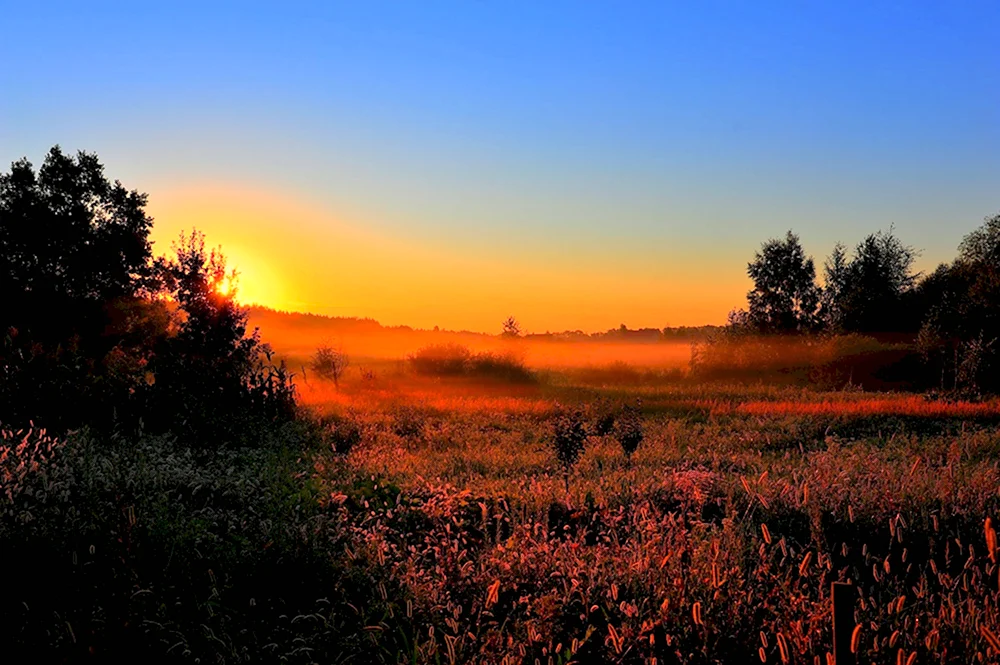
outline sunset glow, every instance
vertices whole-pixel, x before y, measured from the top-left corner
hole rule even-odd
[[[525,251],[507,258],[408,238],[368,229],[364,221],[340,215],[319,204],[305,204],[302,197],[230,186],[199,186],[164,190],[149,205],[156,222],[154,239],[162,252],[181,231],[194,227],[205,232],[208,243],[221,246],[229,267],[239,271],[238,299],[283,310],[374,318],[386,324],[496,332],[505,316],[516,314],[530,332],[571,329],[602,330],[626,323],[632,327],[658,327],[722,322],[729,303],[745,289],[746,279],[738,268],[719,275],[692,258],[652,267],[613,258],[559,257],[544,261]]]
[[[4,564],[0,622],[2,662],[429,665],[1000,664],[1000,102],[1000,0],[892,0],[540,0],[293,0],[282,2],[0,0],[0,559]]]
[[[838,240],[851,246],[873,230],[892,227],[919,251],[917,269],[927,272],[951,257],[960,239],[994,206],[1000,144],[996,113],[1000,85],[989,46],[998,17],[990,2],[958,9],[856,3],[792,8],[765,2],[700,9],[682,4],[640,3],[627,9],[610,4],[490,6],[317,4],[258,14],[192,6],[198,21],[178,21],[186,12],[149,7],[129,12],[68,4],[55,12],[12,12],[0,30],[0,50],[10,61],[37,50],[32,34],[68,41],[90,33],[90,58],[61,57],[58,49],[44,50],[26,67],[0,72],[0,158],[41,155],[51,145],[99,151],[109,171],[149,195],[159,252],[181,229],[200,228],[240,272],[240,300],[290,310],[375,318],[387,324],[495,331],[506,316],[516,315],[529,332],[719,324],[746,300],[746,263],[760,242],[794,229],[819,265]],[[142,42],[118,39],[134,20],[144,26]]]

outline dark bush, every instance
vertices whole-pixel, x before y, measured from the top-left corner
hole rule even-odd
[[[614,436],[619,442],[627,459],[631,462],[631,457],[643,440],[644,433],[641,408],[637,405],[624,405],[615,420],[613,430]]]
[[[583,452],[589,435],[582,412],[578,410],[567,410],[556,415],[553,424],[553,429],[551,442],[559,464],[562,466],[566,491],[569,492],[569,474]]]
[[[536,378],[519,357],[513,353],[482,352],[473,354],[467,347],[456,344],[426,346],[409,356],[410,365],[418,375],[446,377],[469,377],[498,380],[515,383],[525,383],[534,382]]]
[[[434,376],[460,376],[467,373],[472,355],[468,348],[457,344],[442,344],[426,346],[411,354],[408,359],[415,372],[419,374]]]

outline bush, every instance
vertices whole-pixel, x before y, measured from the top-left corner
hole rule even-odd
[[[410,355],[408,359],[415,372],[419,374],[434,376],[462,376],[468,371],[468,366],[472,355],[468,348],[457,344],[429,345]]]
[[[515,383],[535,382],[536,378],[519,357],[511,352],[500,353],[488,352],[472,353],[467,347],[456,344],[425,346],[408,357],[410,364],[417,374],[444,377],[469,377],[500,380]]]
[[[385,601],[378,593],[380,583],[394,593],[385,573],[361,553],[345,553],[349,531],[344,510],[325,507],[309,477],[312,462],[301,452],[312,445],[303,427],[295,423],[263,437],[252,448],[205,451],[180,444],[169,436],[111,440],[83,433],[63,442],[38,431],[2,432],[0,444],[0,564],[9,573],[0,602],[0,634],[9,662],[339,662],[351,658],[371,663],[370,650],[398,653],[397,635],[367,637],[364,626],[376,624],[385,613]]]
[[[631,462],[631,457],[643,440],[644,434],[641,410],[639,406],[625,405],[615,419],[613,430],[614,436],[619,442],[627,459]]]
[[[559,462],[563,469],[564,481],[567,493],[569,490],[569,474],[583,452],[589,435],[582,412],[578,410],[568,410],[557,415],[553,423],[552,446]]]
[[[496,379],[513,383],[530,383],[536,380],[534,375],[514,353],[501,353],[483,352],[471,356],[468,372],[471,376]]]

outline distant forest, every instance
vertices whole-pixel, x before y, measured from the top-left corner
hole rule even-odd
[[[522,339],[538,341],[582,341],[606,342],[613,341],[644,343],[653,343],[666,341],[687,342],[704,340],[723,330],[723,326],[712,325],[630,329],[624,324],[606,331],[589,333],[580,330],[553,332],[519,334]],[[278,322],[304,330],[311,329],[347,333],[377,332],[382,331],[431,332],[405,325],[386,326],[371,318],[341,317],[286,311],[259,305],[251,305],[247,310],[252,320],[263,327],[269,322]],[[445,332],[473,336],[491,337],[504,334],[499,327],[495,334],[462,330]]]

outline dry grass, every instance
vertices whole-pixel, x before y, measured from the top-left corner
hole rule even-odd
[[[194,605],[175,605],[157,598],[143,627],[165,646],[182,634],[187,655],[205,662],[244,662],[280,652],[286,662],[479,663],[827,663],[831,647],[830,583],[849,580],[858,586],[855,641],[861,663],[993,663],[1000,659],[996,522],[1000,517],[1000,436],[994,427],[998,402],[932,401],[906,394],[808,391],[796,388],[681,382],[637,386],[580,384],[565,375],[529,386],[417,377],[385,367],[376,375],[332,385],[299,384],[301,401],[324,415],[326,446],[289,458],[279,447],[250,464],[220,456],[209,470],[194,458],[168,451],[163,441],[145,442],[141,460],[128,445],[106,461],[97,446],[68,474],[58,460],[69,447],[42,436],[6,433],[0,444],[0,478],[8,533],[55,533],[67,514],[109,542],[108,571],[126,561],[137,576],[174,568],[162,581],[128,583],[122,597],[171,584],[178,574],[175,549],[197,562],[211,546],[210,589],[192,582]],[[614,435],[592,434],[569,476],[569,492],[551,442],[557,416],[579,408],[590,426],[603,414],[641,401],[642,443],[629,458]],[[288,576],[265,593],[255,573],[229,574],[254,558]],[[103,605],[76,613],[75,631],[102,630]],[[69,506],[58,493],[79,484],[100,489],[77,494]],[[106,504],[101,523],[84,503],[98,497]],[[170,551],[169,562],[138,566],[145,556]],[[64,631],[64,620],[40,618],[46,630]],[[122,532],[152,539],[125,548]],[[246,608],[250,597],[265,605],[273,615]],[[164,487],[186,506],[180,518]],[[79,574],[67,562],[63,580]]]
[[[978,419],[993,419],[998,403],[931,402],[917,396],[855,393],[808,393],[790,388],[687,385],[602,390],[566,387],[547,396],[509,396],[499,409],[498,396],[394,394],[391,401],[344,402],[365,432],[364,443],[346,457],[320,457],[316,475],[335,505],[350,512],[366,499],[354,522],[357,540],[401,584],[400,610],[419,623],[416,662],[750,662],[826,662],[831,648],[829,583],[849,580],[859,585],[857,644],[862,662],[930,662],[996,662],[1000,647],[989,639],[1000,627],[996,606],[998,577],[984,522],[998,512],[1000,436]],[[549,447],[551,403],[638,397],[643,399],[645,440],[629,461],[612,437],[591,437],[565,492],[558,463]],[[372,482],[395,498],[380,506],[370,501]]]

